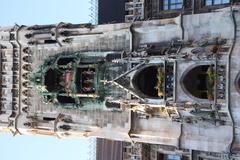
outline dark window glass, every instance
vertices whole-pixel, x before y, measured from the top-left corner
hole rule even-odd
[[[163,0],[163,10],[172,10],[181,9],[182,7],[182,0]]]
[[[230,0],[205,0],[205,5],[207,6],[214,5],[225,4],[230,3]]]

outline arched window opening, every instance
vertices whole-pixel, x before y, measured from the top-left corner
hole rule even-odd
[[[214,98],[214,88],[215,78],[214,69],[213,65],[201,65],[196,67],[195,67],[188,72],[187,73],[183,78],[182,82],[184,87],[188,93],[195,97],[200,99],[204,99],[213,100]]]
[[[94,94],[95,92],[95,87],[96,89],[94,81],[95,72],[95,68],[78,68],[77,70],[76,79],[76,83],[81,85],[78,85],[77,88],[77,92],[79,93],[90,94]]]
[[[133,77],[133,83],[136,89],[137,89],[143,94],[147,97],[156,98],[163,98],[164,94],[164,76],[165,78],[164,70],[162,66],[150,66],[143,69]]]
[[[51,92],[60,90],[62,88],[60,84],[61,75],[62,74],[52,69],[50,69],[46,72],[45,77],[45,85],[48,91]]]

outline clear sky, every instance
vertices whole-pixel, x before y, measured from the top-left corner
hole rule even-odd
[[[85,23],[90,21],[89,15],[89,11],[90,5],[89,0],[0,0],[0,26],[11,26],[16,23],[20,25],[48,24],[52,24],[62,22],[81,23]],[[61,139],[47,137],[35,136],[20,136],[12,137],[12,135],[4,134],[0,134],[0,160],[87,160],[90,152],[89,147],[90,142],[86,139]]]
[[[7,26],[14,25],[14,23],[22,24],[26,25],[33,24],[31,25],[38,24],[52,24],[62,22],[69,22],[74,23],[89,22],[90,20],[89,16],[90,0],[0,0],[0,26]]]

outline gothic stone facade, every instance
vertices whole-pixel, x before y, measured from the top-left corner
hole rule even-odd
[[[61,138],[68,137],[97,137],[123,141],[156,144],[167,146],[177,153],[200,151],[222,153],[238,153],[240,149],[240,91],[239,68],[240,20],[240,9],[238,5],[215,12],[190,15],[183,15],[176,18],[127,23],[92,26],[91,24],[77,24],[61,23],[53,25],[17,26],[0,28],[1,82],[0,132],[12,132],[14,135],[23,134],[56,136]]]
[[[213,12],[219,9],[239,4],[239,0],[126,0],[125,7],[125,21],[128,22],[139,20],[159,19],[160,18],[173,18],[182,15],[196,14],[203,13]]]

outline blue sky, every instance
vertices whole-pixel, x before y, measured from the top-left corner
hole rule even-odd
[[[14,137],[8,134],[0,134],[0,149],[1,153],[0,158],[2,160],[87,160],[89,157],[90,148],[90,144],[88,139],[72,139],[74,138],[59,139],[54,137],[40,136],[29,136],[23,135]]]
[[[67,1],[59,0],[0,0],[0,26],[11,26],[16,23],[20,25],[48,24],[52,24],[61,22],[80,23],[85,23],[90,21],[89,12],[90,4],[88,0],[65,0]],[[84,160],[88,159],[89,151],[89,141],[86,139],[60,139],[42,136],[19,136],[13,137],[9,134],[0,134],[0,159],[3,160]]]
[[[89,11],[90,5],[89,0],[0,0],[0,7],[1,5],[0,14],[0,26],[9,26],[15,23],[28,25],[39,24],[50,24],[62,22],[68,22],[75,23],[88,22],[90,21],[89,16]]]

